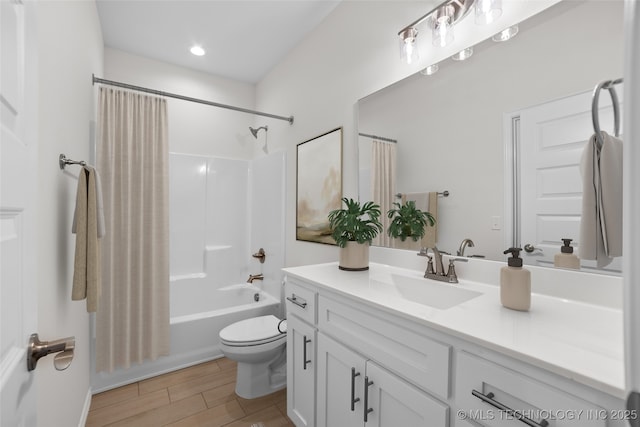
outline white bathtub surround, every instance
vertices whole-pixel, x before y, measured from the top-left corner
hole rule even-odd
[[[166,99],[109,88],[99,88],[99,131],[97,147],[98,168],[102,177],[104,204],[107,232],[102,241],[102,294],[96,317],[96,367],[98,371],[111,371],[119,367],[128,368],[133,363],[141,363],[146,359],[152,360],[169,353],[169,213],[168,140]]]
[[[220,357],[222,353],[218,334],[224,327],[247,318],[272,314],[281,317],[282,269],[284,265],[284,152],[278,152],[251,161],[170,153],[170,193],[171,235],[170,256],[171,260],[170,283],[170,351],[168,356],[108,374],[103,372],[95,374],[92,379],[93,392],[102,391]],[[267,254],[264,265],[252,256],[262,246]],[[264,274],[264,280],[246,283],[249,274]],[[259,295],[259,301],[254,301],[255,294]]]

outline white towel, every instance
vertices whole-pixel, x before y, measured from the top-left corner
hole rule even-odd
[[[583,181],[582,212],[578,250],[580,258],[588,260],[597,260],[597,267],[603,267],[609,264],[614,257],[622,256],[622,158],[623,148],[621,140],[609,135],[605,132],[601,132],[603,143],[602,148],[598,148],[596,136],[592,136],[586,146],[581,159],[580,169]]]

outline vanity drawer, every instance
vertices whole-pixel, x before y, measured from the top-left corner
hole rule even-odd
[[[316,300],[317,294],[315,291],[305,287],[297,282],[288,279],[285,286],[285,292],[287,313],[294,314],[300,318],[313,325],[316,325]]]
[[[401,376],[409,382],[444,398],[449,396],[450,347],[402,327],[380,310],[380,315],[372,315],[362,309],[352,307],[321,295],[318,299],[318,326],[320,330],[346,344],[379,364]]]
[[[521,411],[521,414],[541,425],[545,425],[542,420],[546,419],[549,427],[590,426],[606,427],[606,422],[602,416],[602,408],[560,390],[551,385],[540,382],[517,372],[461,350],[457,355],[455,375],[455,401],[458,407],[466,412],[468,417],[477,421],[480,425],[493,427],[497,426],[522,427],[528,424],[516,418],[511,410]],[[499,410],[500,404],[505,406]]]

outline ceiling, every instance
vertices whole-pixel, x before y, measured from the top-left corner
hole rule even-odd
[[[105,46],[248,83],[257,83],[295,46],[337,6],[340,0],[102,0],[98,0],[97,4]],[[206,50],[205,56],[196,57],[188,51],[195,43]]]

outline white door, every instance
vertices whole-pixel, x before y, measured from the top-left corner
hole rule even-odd
[[[317,427],[346,426],[364,425],[363,400],[365,368],[366,359],[321,333],[318,333],[318,359],[317,385],[318,395],[317,400]]]
[[[316,362],[315,358],[316,336],[316,329],[294,316],[290,315],[287,320],[287,414],[297,427],[315,427],[315,384]]]
[[[582,203],[582,181],[579,168],[580,161],[585,145],[593,133],[591,105],[593,94],[589,91],[528,108],[519,112],[520,120],[520,244],[524,247],[530,245],[537,249],[532,252],[522,251],[524,263],[534,265],[553,266],[554,255],[559,253],[563,238],[570,238],[577,254]],[[601,90],[599,118],[601,129],[613,134],[613,112],[608,91]],[[621,273],[621,259],[617,259],[605,269],[609,273]],[[595,261],[581,260],[582,268],[596,273]],[[622,88],[620,84],[616,88],[622,112]]]
[[[36,287],[36,203],[37,149],[36,145],[37,111],[37,96],[35,60],[34,19],[33,2],[23,3],[19,0],[2,0],[0,14],[1,19],[0,130],[0,339],[0,426],[36,426],[36,392],[33,374],[27,371],[26,352],[30,334],[36,331],[37,300]]]
[[[367,361],[365,380],[370,385],[364,384],[365,394],[363,401],[364,405],[368,411],[366,426],[371,427],[422,427],[426,426],[433,427],[445,427],[449,425],[449,410],[448,406],[431,397],[393,374],[370,361]]]

